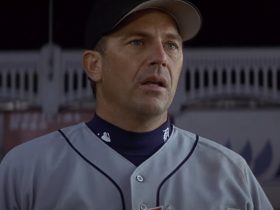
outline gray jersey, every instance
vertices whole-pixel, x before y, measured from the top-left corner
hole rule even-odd
[[[169,139],[163,147],[138,167],[134,165],[99,139],[84,123],[76,125],[57,131],[16,147],[7,154],[0,165],[0,210],[130,210],[147,209],[154,208],[176,210],[227,210],[231,209],[254,210],[269,210],[273,209],[263,191],[243,158],[234,152],[216,143],[175,127]]]

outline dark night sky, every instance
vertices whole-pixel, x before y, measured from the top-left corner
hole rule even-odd
[[[280,47],[280,14],[279,9],[280,3],[276,0],[236,0],[232,1],[226,0],[191,0],[200,8],[203,18],[203,26],[201,31],[197,37],[188,44],[191,46],[196,46],[200,47],[211,46],[223,47],[232,46],[261,46]],[[0,51],[7,50],[37,49],[48,42],[48,0],[0,0]],[[93,0],[54,0],[54,17],[53,35],[55,43],[65,48],[82,48],[84,41],[84,24],[91,7]]]

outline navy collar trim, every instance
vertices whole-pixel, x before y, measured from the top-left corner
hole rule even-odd
[[[172,126],[169,120],[164,123],[158,128],[152,131],[140,133],[127,131],[120,128],[106,121],[100,117],[96,113],[92,120],[85,124],[103,141],[118,152],[122,154],[141,156],[145,156],[148,154],[152,154],[158,150],[169,138],[172,132]]]

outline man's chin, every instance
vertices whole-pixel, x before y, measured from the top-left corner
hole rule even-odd
[[[142,101],[142,102],[135,105],[135,108],[138,113],[141,113],[146,116],[150,116],[153,117],[162,115],[167,113],[167,110],[169,106],[167,102],[157,101],[149,101],[145,100],[147,101]]]

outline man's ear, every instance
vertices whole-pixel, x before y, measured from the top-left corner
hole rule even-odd
[[[96,51],[88,50],[86,50],[83,54],[83,64],[85,71],[87,75],[92,81],[97,82],[101,80],[102,78],[102,57],[100,53]]]

